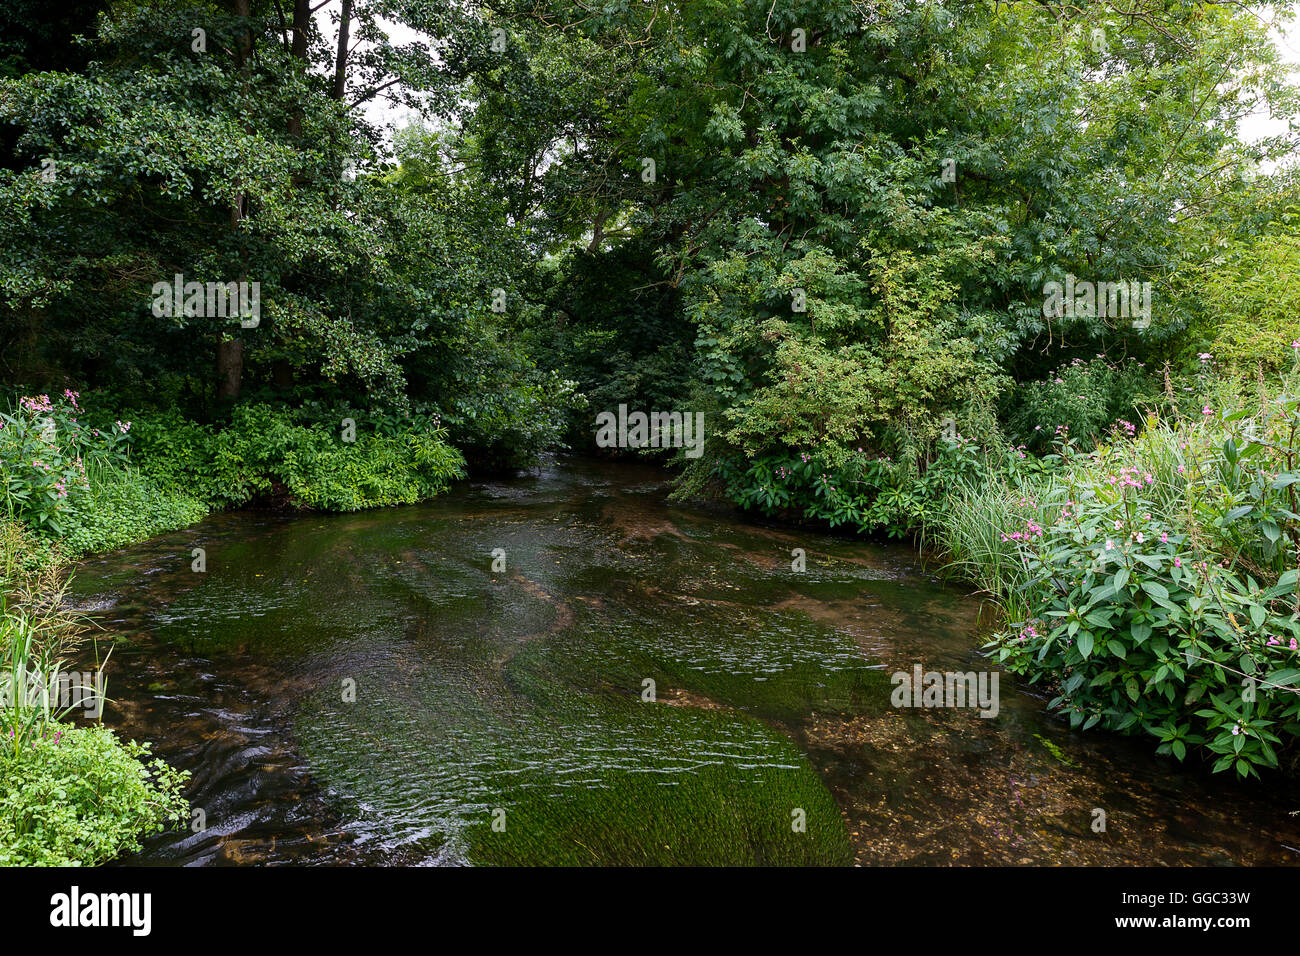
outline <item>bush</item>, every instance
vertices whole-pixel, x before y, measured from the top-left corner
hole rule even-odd
[[[1141,418],[1140,409],[1160,398],[1157,383],[1141,363],[1131,359],[1112,363],[1100,355],[1090,360],[1075,359],[1045,379],[1020,385],[1016,391],[1008,422],[1011,433],[1018,435],[1031,451],[1041,452],[1049,448],[1063,430],[1067,429],[1077,442],[1091,448],[1117,420]]]
[[[435,496],[464,474],[464,459],[444,441],[444,431],[437,419],[417,417],[397,423],[367,421],[367,416],[354,417],[355,441],[345,441],[341,415],[331,427],[323,421],[301,424],[304,415],[260,403],[235,407],[228,425],[219,431],[172,416],[141,419],[134,434],[137,459],[145,475],[173,493],[206,501],[217,507],[235,507],[257,499],[280,500],[293,505],[331,511],[343,511],[414,502]]]
[[[1300,426],[1300,401],[1288,390],[1253,409],[1219,413],[1206,404],[1198,421],[1148,419],[1141,437],[1129,437],[1125,428],[1093,455],[1075,460],[1058,481],[1020,499],[1000,538],[1024,569],[997,583],[1002,594],[1017,593],[1024,617],[996,636],[992,646],[1013,671],[1058,688],[1051,705],[1069,714],[1073,725],[1149,734],[1159,739],[1158,751],[1182,759],[1195,750],[1211,756],[1215,772],[1233,768],[1240,776],[1257,775],[1259,767],[1275,767],[1300,733],[1300,618],[1296,567],[1300,546],[1296,429]]]
[[[0,413],[0,470],[3,474],[6,509],[9,514],[20,517],[37,530],[58,535],[64,532],[70,515],[78,509],[87,488],[86,463],[92,460],[112,461],[123,459],[122,447],[129,425],[119,422],[104,430],[93,428],[77,420],[81,412],[77,393],[65,389],[64,395],[52,401],[48,395],[24,396],[8,414]]]
[[[140,849],[140,837],[182,822],[189,808],[180,791],[188,774],[171,769],[161,759],[150,759],[148,745],[118,741],[111,731],[98,726],[84,728],[55,724],[18,752],[0,747],[0,866],[29,865],[68,866],[95,865]]]
[[[972,442],[958,435],[955,441],[937,443],[933,458],[923,469],[911,454],[902,461],[868,454],[861,449],[845,454],[831,455],[819,451],[761,455],[748,460],[738,456],[722,457],[714,464],[713,475],[723,483],[728,497],[740,507],[768,515],[795,514],[830,527],[851,526],[859,533],[883,532],[892,537],[904,537],[923,531],[934,519],[941,500],[957,483],[980,476],[986,479],[990,459]]]

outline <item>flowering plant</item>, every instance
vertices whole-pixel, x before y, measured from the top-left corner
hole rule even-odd
[[[1011,671],[1054,683],[1057,692],[1050,705],[1068,715],[1073,725],[1152,734],[1160,741],[1157,751],[1183,759],[1191,748],[1206,748],[1217,772],[1233,767],[1240,776],[1257,775],[1257,766],[1278,767],[1279,750],[1300,734],[1300,617],[1297,613],[1297,571],[1293,565],[1265,587],[1247,570],[1213,554],[1153,514],[1161,513],[1156,476],[1139,468],[1123,466],[1101,480],[1061,491],[1055,501],[1027,502],[1023,529],[1005,535],[1019,549],[1037,605],[1027,618],[998,633],[992,645]]]
[[[130,422],[119,422],[104,430],[91,428],[79,420],[84,411],[79,404],[80,394],[69,389],[55,399],[43,394],[21,397],[10,413],[0,413],[0,473],[7,512],[27,521],[38,530],[61,535],[65,517],[76,508],[78,500],[87,487],[86,463],[93,458],[125,459]]]

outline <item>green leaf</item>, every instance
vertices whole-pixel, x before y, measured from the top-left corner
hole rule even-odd
[[[1169,597],[1169,592],[1163,585],[1156,581],[1147,580],[1142,582],[1142,589],[1154,598],[1160,601],[1167,601]]]

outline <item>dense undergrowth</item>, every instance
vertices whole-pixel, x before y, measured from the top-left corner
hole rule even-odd
[[[181,791],[188,775],[149,755],[149,745],[123,740],[85,715],[102,713],[105,691],[101,661],[95,677],[66,671],[66,662],[84,640],[84,623],[61,603],[67,581],[61,548],[38,540],[18,522],[0,519],[0,865],[95,865],[140,848],[140,837],[180,823],[189,809]]]
[[[833,463],[810,453],[715,467],[726,493],[742,507],[863,531],[915,537],[958,578],[972,583],[998,603],[1003,622],[986,649],[1017,675],[1052,689],[1051,706],[1078,727],[1147,735],[1161,755],[1204,757],[1215,770],[1257,776],[1260,769],[1295,769],[1300,723],[1300,502],[1300,368],[1279,380],[1243,389],[1237,379],[1213,376],[1218,386],[1193,398],[1171,383],[1135,421],[1121,419],[1087,445],[1071,438],[1069,424],[1058,424],[1040,457],[1006,441],[980,444],[959,434],[938,443],[929,462],[870,457],[856,451]]]

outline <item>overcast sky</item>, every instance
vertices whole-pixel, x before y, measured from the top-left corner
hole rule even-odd
[[[399,128],[416,119],[408,109],[394,106],[380,96],[364,106],[364,114],[371,121],[387,129]],[[1267,136],[1286,132],[1287,120],[1271,117],[1264,111],[1247,118],[1242,125],[1243,136],[1248,142]],[[1295,67],[1300,67],[1300,27],[1293,21],[1284,28],[1269,31],[1283,59]],[[390,40],[399,44],[422,40],[421,35],[401,25],[385,24]],[[337,37],[336,28],[329,15],[334,6],[332,2],[316,14],[318,25],[326,36]],[[1270,6],[1258,6],[1260,16],[1272,17]],[[1300,82],[1300,71],[1296,79]]]

